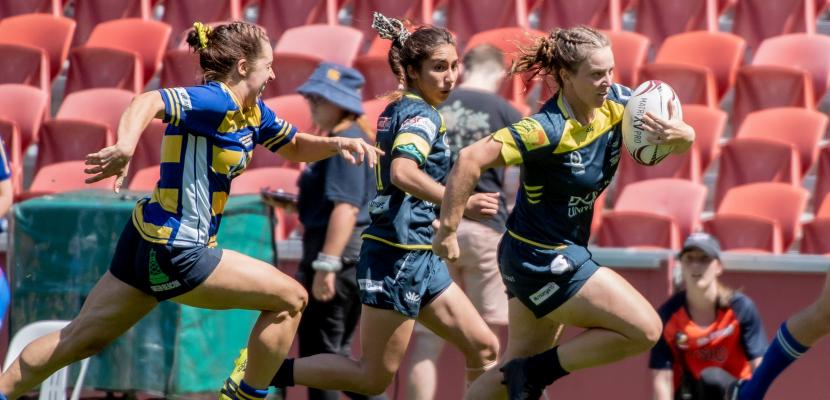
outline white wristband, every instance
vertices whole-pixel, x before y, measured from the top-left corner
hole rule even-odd
[[[317,259],[312,262],[311,267],[316,271],[337,272],[342,269],[342,263],[340,257],[330,255],[320,252],[317,257]]]

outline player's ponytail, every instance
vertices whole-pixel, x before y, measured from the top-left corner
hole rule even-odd
[[[238,61],[243,58],[252,61],[260,57],[262,42],[268,41],[268,37],[260,27],[246,22],[234,22],[217,26],[212,28],[196,21],[193,31],[188,32],[186,40],[188,44],[199,57],[200,66],[204,72],[204,80],[226,80],[235,67]]]
[[[584,26],[579,26],[567,29],[557,28],[550,32],[548,36],[538,39],[534,45],[522,50],[522,55],[514,62],[512,73],[517,74],[531,71],[532,76],[540,75],[552,75],[560,87],[564,84],[559,73],[563,69],[575,73],[582,61],[584,61],[593,50],[609,46],[610,43],[605,35],[590,27]]]

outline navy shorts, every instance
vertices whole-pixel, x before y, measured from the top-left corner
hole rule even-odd
[[[430,250],[406,250],[383,244],[367,238],[363,242],[357,267],[357,277],[362,303],[371,307],[394,310],[410,318],[417,318],[421,308],[433,300],[451,285],[452,281],[445,263]]]
[[[110,273],[120,280],[162,301],[184,294],[201,284],[215,269],[222,257],[222,250],[218,248],[201,247],[179,248],[145,241],[130,220],[121,234],[109,269]]]
[[[506,233],[499,245],[499,267],[509,298],[516,297],[540,319],[560,306],[577,293],[588,279],[597,271],[599,265],[592,260],[590,252],[584,247],[576,245],[568,245],[558,249],[542,249],[519,240]]]

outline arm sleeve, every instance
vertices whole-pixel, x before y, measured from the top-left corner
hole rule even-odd
[[[519,165],[537,158],[541,155],[547,155],[552,152],[558,142],[551,139],[551,133],[546,131],[540,122],[533,117],[526,117],[511,125],[501,129],[492,134],[493,139],[502,143],[501,153],[503,159],[507,165]]]
[[[763,356],[768,345],[767,338],[760,315],[753,301],[744,295],[737,295],[733,301],[732,307],[739,321],[741,332],[741,336],[743,346],[748,359],[751,360]]]
[[[432,145],[441,133],[442,123],[440,116],[437,112],[424,112],[410,115],[403,119],[399,128],[395,135],[392,147],[392,158],[403,157],[416,161],[418,165],[422,167],[430,153]]]
[[[665,335],[661,333],[659,340],[651,350],[650,353],[648,365],[650,369],[671,369],[673,366],[673,354],[669,344],[665,339]],[[664,326],[670,317],[668,303],[668,302],[659,308],[658,313]]]
[[[296,127],[284,120],[277,117],[278,116],[259,99],[258,105],[261,111],[261,121],[259,133],[257,139],[257,144],[261,145],[272,152],[276,152],[283,146],[292,140],[297,131]]]
[[[343,202],[348,203],[357,207],[361,207],[365,196],[365,192],[369,190],[367,180],[366,165],[353,165],[349,163],[341,157],[333,157],[327,161],[326,170],[326,177],[324,189],[324,195],[326,199],[332,202]],[[352,135],[343,135],[349,137],[361,137]]]
[[[180,87],[159,89],[165,107],[163,121],[173,126],[185,128],[192,133],[209,135],[214,133],[227,112],[225,98],[219,96],[210,86],[195,86],[191,87]]]

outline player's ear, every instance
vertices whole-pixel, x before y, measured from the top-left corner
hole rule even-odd
[[[236,62],[237,73],[244,78],[245,77],[247,77],[248,62],[245,58],[241,58]]]

